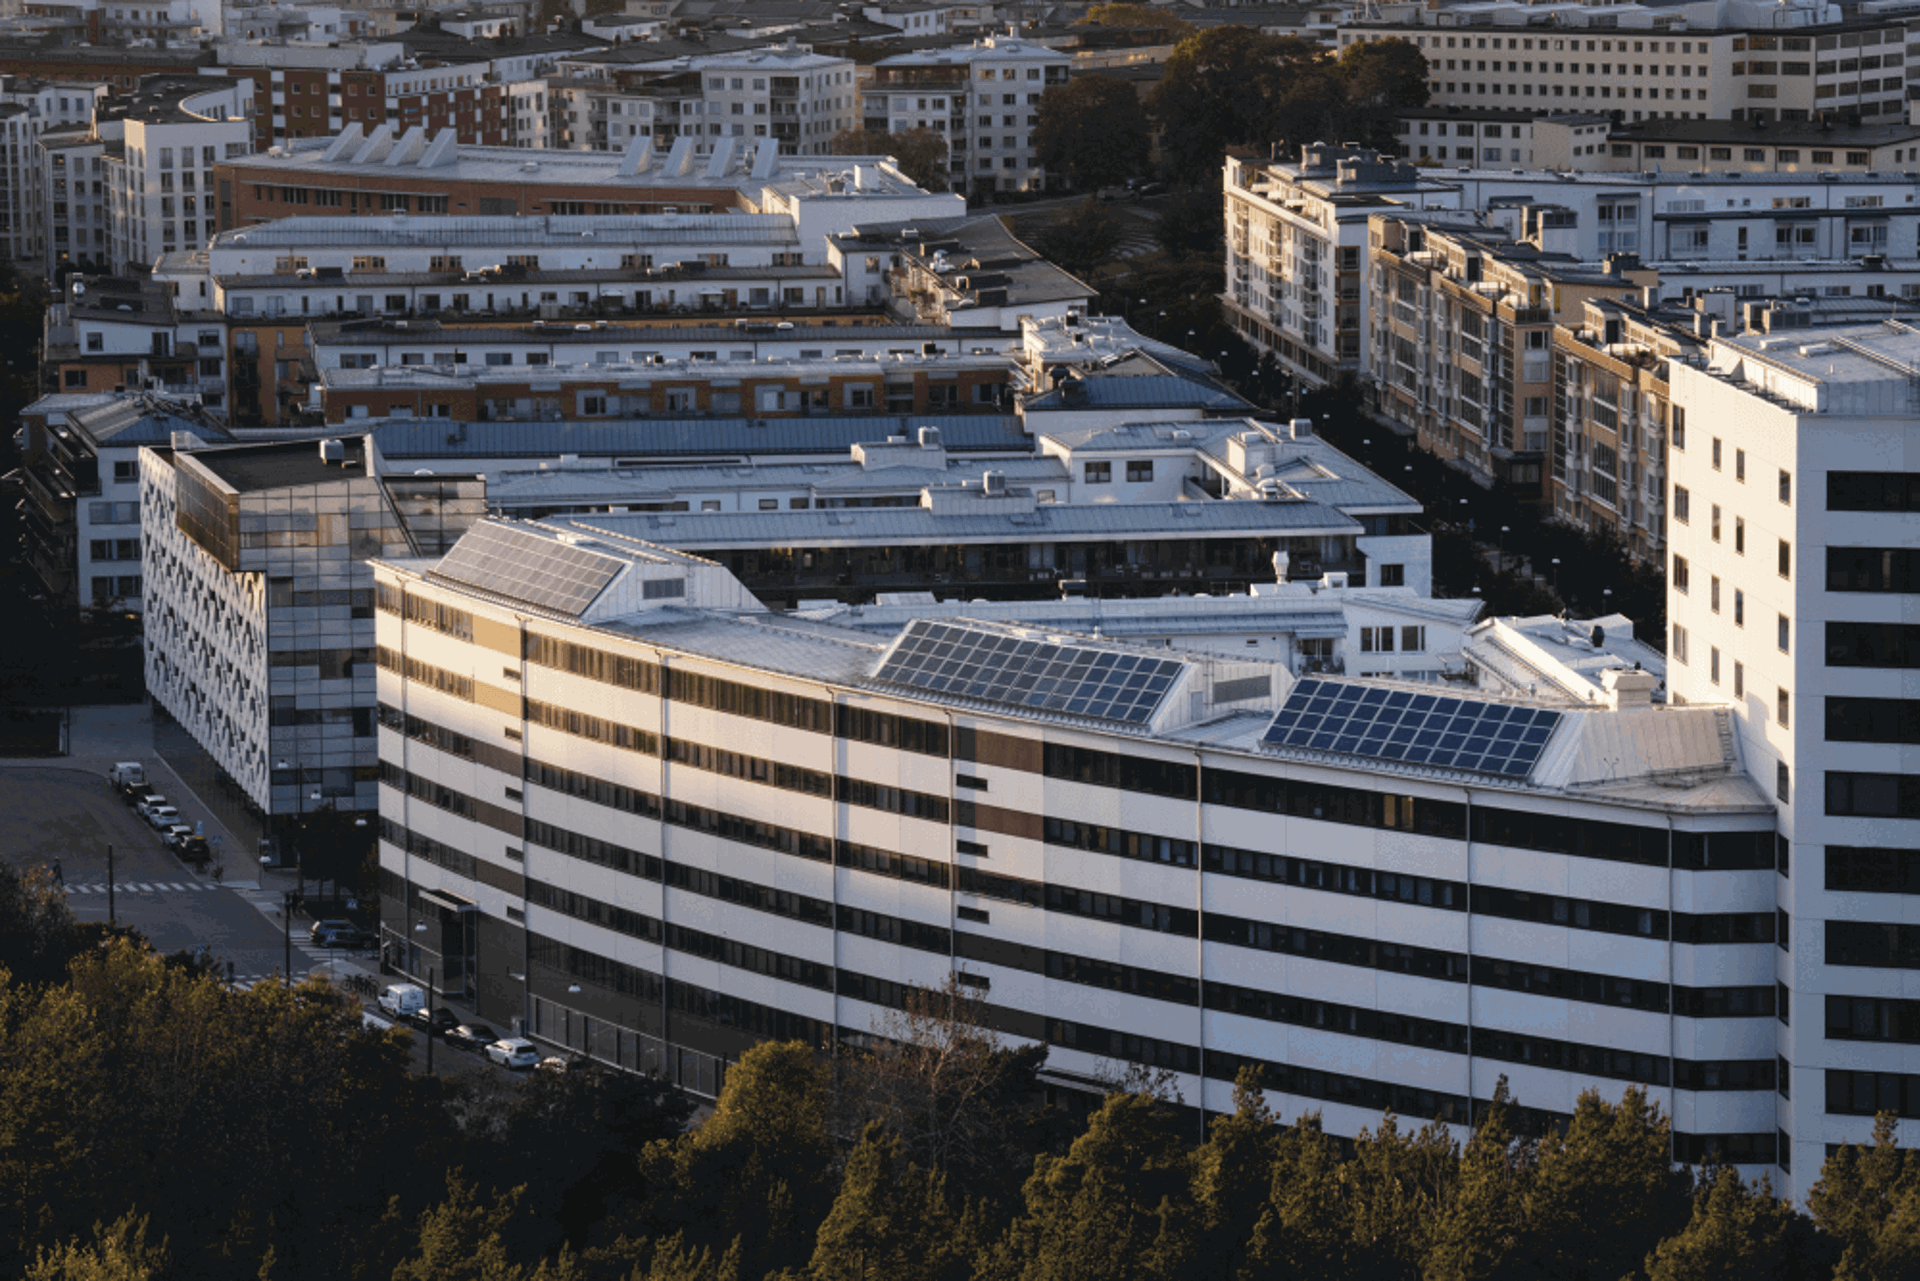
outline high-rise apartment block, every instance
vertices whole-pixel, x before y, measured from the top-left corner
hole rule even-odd
[[[1071,55],[1017,38],[994,35],[964,47],[932,48],[882,59],[874,65],[872,79],[864,88],[863,125],[869,131],[903,133],[923,129],[946,136],[949,147],[948,171],[954,190],[977,193],[1045,190],[1047,169],[1033,151],[1031,131],[1038,122],[1039,99],[1047,87],[1065,84],[1074,63]]]

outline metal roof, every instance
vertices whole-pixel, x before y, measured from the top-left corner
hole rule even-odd
[[[449,216],[365,217],[297,216],[222,232],[210,244],[214,252],[285,246],[308,250],[335,248],[363,249],[544,246],[592,249],[597,245],[714,244],[794,244],[799,240],[793,219],[783,214],[692,214],[577,216]]]
[[[828,454],[844,457],[854,444],[882,441],[891,435],[910,435],[920,426],[937,426],[948,452],[1031,452],[1032,442],[1015,415],[892,415],[782,419],[728,418],[550,422],[460,422],[441,419],[412,419],[386,422],[372,429],[380,453],[389,460],[516,458],[556,458],[566,453],[589,457],[710,457]]]
[[[1205,385],[1195,379],[1176,374],[1106,377],[1097,374],[1077,380],[1085,397],[1070,400],[1060,386],[1030,398],[1026,403],[1028,412],[1164,408],[1189,408],[1237,413],[1253,408],[1250,402],[1226,390]]]
[[[567,517],[565,523],[702,551],[792,546],[1016,542],[1095,540],[1151,540],[1186,537],[1257,537],[1265,535],[1350,535],[1364,532],[1362,525],[1334,509],[1313,502],[1270,502],[1039,504],[1030,508],[1016,502],[996,510],[995,500],[982,498],[977,512],[938,514],[927,508],[866,508],[754,513],[644,513]]]

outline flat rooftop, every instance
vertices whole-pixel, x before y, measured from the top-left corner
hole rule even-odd
[[[301,486],[318,485],[364,478],[366,455],[361,438],[344,436],[345,462],[327,462],[320,456],[318,439],[195,450],[185,455],[241,494]]]

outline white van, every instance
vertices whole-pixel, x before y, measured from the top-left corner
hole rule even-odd
[[[397,1019],[407,1019],[425,1007],[426,999],[424,990],[414,984],[397,984],[386,987],[378,997],[377,1004],[381,1011]]]

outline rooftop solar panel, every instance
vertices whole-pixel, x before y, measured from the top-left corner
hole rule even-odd
[[[1347,682],[1309,679],[1298,682],[1262,740],[1269,745],[1323,751],[1363,758],[1456,769],[1524,780],[1536,765],[1562,714],[1551,710]]]
[[[1021,708],[1068,713],[1131,724],[1148,723],[1185,666],[1181,662],[1074,645],[1040,641],[969,625],[915,620],[875,674],[877,680],[952,695],[977,698]]]
[[[493,522],[484,522],[471,528],[442,560],[435,571],[440,577],[578,618],[627,562]]]

